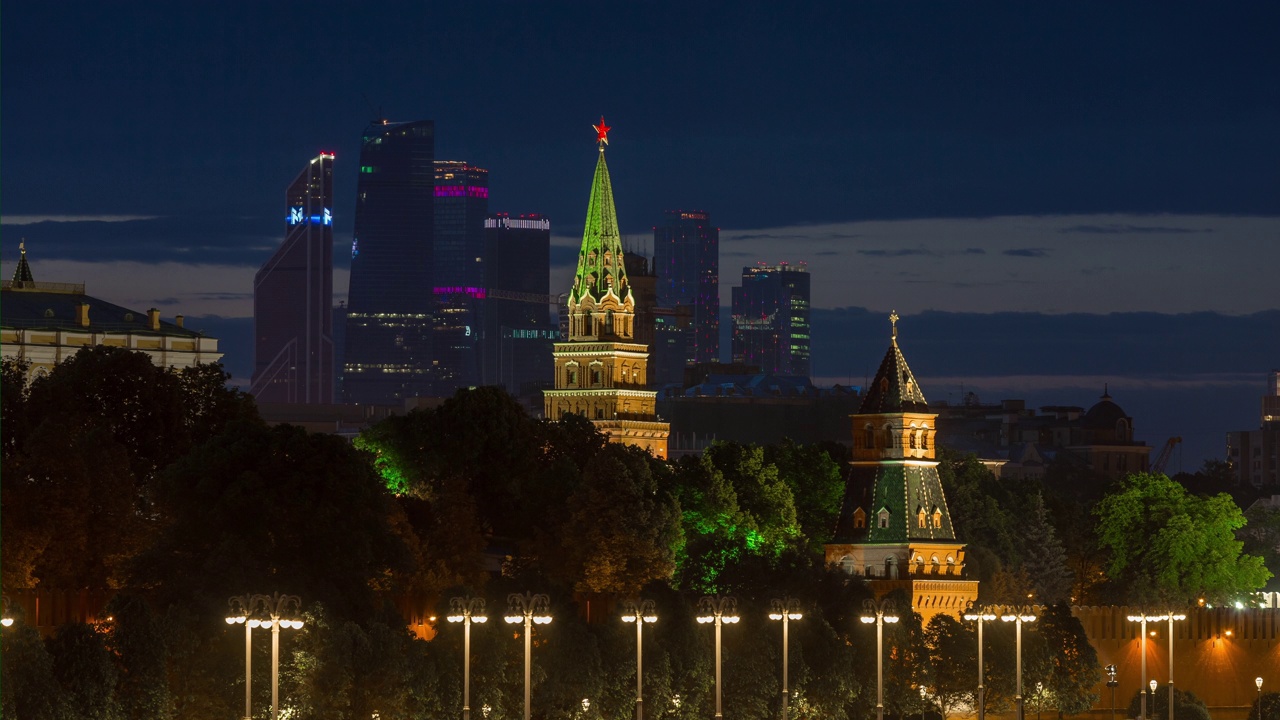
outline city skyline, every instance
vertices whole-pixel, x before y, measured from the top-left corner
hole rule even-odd
[[[247,387],[252,273],[278,245],[278,189],[300,157],[335,151],[335,301],[344,299],[353,229],[359,130],[372,117],[435,119],[438,157],[462,157],[492,171],[491,188],[503,205],[553,217],[551,292],[567,290],[585,185],[576,163],[585,124],[603,113],[616,127],[612,149],[624,240],[643,247],[659,212],[682,207],[705,208],[720,225],[721,264],[731,269],[756,262],[809,261],[813,279],[815,377],[856,382],[876,360],[884,334],[862,316],[900,312],[906,333],[941,333],[932,319],[950,312],[955,329],[981,334],[1021,312],[1015,358],[976,344],[952,353],[964,370],[918,360],[922,383],[941,399],[965,386],[995,391],[1072,392],[1086,405],[1108,379],[1148,388],[1154,400],[1208,406],[1181,425],[1218,417],[1205,438],[1249,427],[1258,386],[1280,353],[1275,322],[1280,198],[1275,194],[1280,98],[1269,78],[1280,53],[1262,29],[1277,25],[1279,8],[1258,4],[1201,9],[1089,4],[1066,6],[780,8],[658,5],[582,12],[555,5],[542,10],[400,7],[394,28],[352,10],[294,14],[285,6],[227,9],[201,7],[135,17],[89,8],[70,16],[45,7],[12,7],[3,28],[4,138],[3,271],[11,274],[21,236],[41,277],[89,284],[90,291],[128,307],[158,307],[222,338],[233,373]],[[290,99],[291,76],[317,78],[330,112],[320,113]],[[593,33],[630,52],[596,54],[543,40]],[[1143,438],[1156,445],[1183,427],[1162,427],[1118,394]],[[1132,337],[1150,338],[1165,356],[1136,365],[1119,317],[1142,313],[1129,321]],[[455,36],[468,38],[472,58],[462,70],[449,64]],[[66,153],[26,141],[35,131],[65,139]],[[1228,328],[1253,328],[1240,347],[1227,352]],[[326,53],[303,52],[314,35],[326,37]],[[92,125],[79,122],[85,103],[102,111]],[[1093,352],[1059,348],[1065,333]],[[1175,345],[1160,332],[1196,333]],[[732,283],[720,283],[722,309]]]

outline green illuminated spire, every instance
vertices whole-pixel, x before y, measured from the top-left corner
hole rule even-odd
[[[596,127],[600,151],[592,187],[577,268],[569,299],[570,304],[576,304],[588,296],[598,305],[611,291],[621,304],[627,305],[631,294],[623,262],[623,251],[609,174],[604,153],[609,128],[601,117],[601,124]]]

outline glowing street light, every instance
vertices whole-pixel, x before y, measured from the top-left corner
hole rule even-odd
[[[1263,678],[1260,676],[1255,678],[1255,682],[1257,689],[1258,697],[1257,701],[1258,711],[1258,720],[1263,720],[1262,695]]]
[[[470,661],[470,635],[472,622],[483,624],[488,620],[485,614],[485,602],[483,598],[465,597],[455,597],[450,600],[450,613],[446,618],[448,622],[453,623],[463,622],[464,626],[464,677],[463,720],[470,720],[469,691]]]
[[[977,694],[978,720],[985,720],[984,656],[983,625],[985,621],[993,621],[998,618],[990,609],[976,605],[975,601],[970,601],[962,619],[977,622],[978,654],[978,679]]]
[[[1118,686],[1118,681],[1116,680],[1117,668],[1114,664],[1110,664],[1105,667],[1108,678],[1106,685],[1111,691],[1111,719],[1115,720],[1116,705],[1115,700],[1116,687]]]
[[[256,619],[251,619],[255,602],[255,596],[246,594],[229,598],[230,614],[224,619],[229,625],[240,624],[245,625],[245,678],[246,682],[245,695],[245,707],[244,720],[249,720],[251,716],[251,629],[260,626],[260,621]]]
[[[524,623],[524,647],[525,651],[524,668],[524,720],[530,720],[531,654],[531,637],[533,624],[549,624],[552,619],[549,613],[549,596],[545,594],[535,594],[528,592],[523,594],[513,593],[508,596],[509,608],[504,620],[510,624]]]
[[[1005,622],[1015,622],[1016,626],[1016,694],[1015,699],[1017,720],[1024,720],[1024,701],[1023,694],[1021,652],[1022,645],[1021,640],[1022,623],[1034,622],[1037,618],[1033,613],[1033,608],[1027,604],[1010,608],[1006,608],[1000,619]]]
[[[896,614],[892,602],[873,599],[866,599],[863,604],[863,613],[860,618],[861,622],[868,624],[875,623],[877,631],[877,707],[877,720],[883,720],[884,707],[883,702],[883,622],[896,623],[900,619]]]
[[[623,614],[620,619],[624,622],[635,623],[637,644],[636,666],[637,670],[637,683],[635,713],[635,720],[643,720],[642,667],[642,628],[645,623],[656,623],[657,619],[654,600],[627,600],[622,603]],[[584,699],[584,713],[590,704]]]
[[[269,620],[256,621],[263,628],[270,627],[272,631],[272,697],[271,706],[272,720],[278,720],[279,709],[278,700],[278,669],[279,635],[281,627],[288,629],[301,629],[304,623],[299,617],[301,613],[300,598],[295,595],[282,595],[277,592],[272,595],[256,595],[253,600],[268,616]],[[255,620],[248,620],[248,627],[253,628]]]
[[[696,618],[697,622],[704,624],[713,622],[715,626],[715,685],[716,691],[715,718],[722,718],[721,648],[722,630],[722,623],[733,624],[739,622],[740,618],[736,613],[736,599],[730,596],[703,596],[699,602],[699,609],[700,613]]]
[[[1126,618],[1132,622],[1137,622],[1141,624],[1141,640],[1140,644],[1141,664],[1141,684],[1148,685],[1146,669],[1146,644],[1148,640],[1147,623],[1168,620],[1169,644],[1169,666],[1170,670],[1169,691],[1169,720],[1173,720],[1174,704],[1174,688],[1172,672],[1174,635],[1173,626],[1174,621],[1186,620],[1186,615],[1170,611],[1162,615],[1130,615]],[[1148,720],[1146,693],[1140,693],[1141,697],[1140,720]],[[1154,690],[1151,698],[1154,705]]]
[[[769,616],[770,620],[780,620],[782,624],[782,709],[781,720],[787,720],[788,714],[789,693],[788,686],[788,627],[789,621],[802,619],[799,600],[789,597],[771,600],[771,610]]]

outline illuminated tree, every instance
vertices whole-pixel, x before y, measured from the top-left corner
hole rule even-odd
[[[1114,493],[1107,495],[1095,510],[1099,544],[1111,554],[1106,573],[1125,593],[1131,603],[1187,605],[1202,597],[1213,603],[1232,600],[1261,588],[1271,576],[1259,557],[1242,554],[1243,545],[1234,534],[1246,524],[1242,512],[1228,494],[1200,498],[1188,494],[1183,487],[1163,475],[1142,473],[1128,476]]]

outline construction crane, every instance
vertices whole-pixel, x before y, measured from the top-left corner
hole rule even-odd
[[[1182,442],[1182,438],[1179,435],[1168,439],[1155,461],[1151,465],[1150,472],[1154,474],[1163,474],[1172,452],[1176,445]]]

